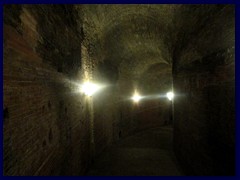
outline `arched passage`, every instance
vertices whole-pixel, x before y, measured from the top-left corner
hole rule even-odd
[[[101,156],[105,149],[117,143],[120,148],[133,145],[139,148],[142,139],[145,148],[159,148],[155,155],[165,148],[162,158],[171,163],[176,161],[170,158],[176,156],[182,170],[181,175],[233,175],[235,167],[235,70],[235,12],[234,5],[179,5],[175,4],[143,5],[81,5],[17,5],[9,4],[4,6],[4,68],[3,73],[4,87],[4,126],[4,175],[85,175],[90,166]],[[86,82],[99,90],[93,95],[83,88]],[[147,175],[161,174],[174,172],[163,168],[160,172],[156,169]],[[142,98],[136,104],[131,97],[137,91]],[[170,102],[166,96],[167,91],[173,91],[176,96]],[[145,152],[152,158],[151,150],[138,154],[140,159]],[[165,152],[171,152],[173,156],[168,156]],[[113,161],[112,168],[118,162]],[[119,158],[124,156],[112,154]],[[154,135],[159,136],[154,141]],[[154,163],[162,162],[160,159]]]

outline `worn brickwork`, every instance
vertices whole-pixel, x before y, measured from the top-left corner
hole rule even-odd
[[[93,96],[94,122],[94,132],[95,148],[96,156],[109,145],[114,141],[119,140],[117,135],[118,131],[119,111],[119,93],[117,83],[117,72],[112,69],[107,62],[99,62],[94,70],[94,81],[101,83],[102,89]]]
[[[204,20],[204,18],[197,18],[190,24],[186,23],[188,30],[193,32],[189,38],[183,40],[186,42],[176,48],[173,61],[173,79],[174,91],[177,96],[174,100],[174,141],[175,151],[177,156],[185,168],[186,172],[191,175],[234,175],[235,171],[235,77],[234,22],[234,6],[229,6],[213,8],[205,6],[200,7],[195,7],[195,14],[201,11],[211,12],[209,15],[209,20],[202,28],[193,30],[194,26]],[[189,9],[188,13],[193,9]]]
[[[159,91],[159,85],[162,79],[156,84],[153,78],[148,78],[144,81],[140,77],[144,77],[146,72],[152,77],[158,78],[158,72],[167,69],[163,66],[148,73],[148,69],[159,64],[163,63],[171,69],[169,54],[165,40],[167,38],[168,26],[171,22],[174,9],[178,6],[164,5],[135,5],[86,5],[81,8],[84,13],[84,28],[86,39],[90,42],[87,47],[90,47],[91,56],[95,59],[101,61],[99,64],[100,77],[104,76],[109,80],[108,84],[110,85],[109,94],[101,93],[101,97],[95,97],[100,100],[94,101],[96,107],[101,107],[96,109],[95,115],[99,118],[94,121],[97,127],[95,127],[103,130],[98,131],[97,139],[103,138],[99,141],[105,142],[108,138],[108,135],[100,136],[102,132],[107,131],[106,134],[113,134],[113,139],[117,139],[122,136],[126,136],[139,130],[157,125],[162,125],[164,121],[163,117],[166,112],[159,112],[165,109],[164,102],[161,109],[157,101],[139,108],[142,110],[135,109],[134,105],[131,99],[130,99],[135,89],[141,90],[140,86],[146,87],[150,84],[154,84],[150,88],[154,88]],[[148,105],[155,106],[155,109],[146,110]],[[145,121],[139,117],[153,116]],[[140,83],[135,88],[135,82]],[[106,130],[107,126],[109,128],[113,127],[113,129]],[[148,91],[147,95],[152,93]],[[106,107],[101,106],[103,103]],[[170,72],[168,77],[171,77]],[[149,84],[145,83],[148,80]]]
[[[4,6],[4,69],[3,73],[4,83],[4,157],[4,175],[78,175],[83,174],[89,164],[90,150],[89,105],[84,96],[76,92],[76,88],[72,81],[74,81],[74,71],[67,73],[62,72],[57,65],[62,66],[62,63],[69,58],[69,54],[59,50],[51,51],[45,45],[44,38],[51,45],[56,46],[61,44],[64,47],[64,42],[61,42],[61,38],[68,38],[68,42],[79,43],[78,50],[81,53],[81,41],[77,41],[71,37],[76,35],[73,28],[58,25],[56,19],[60,18],[58,12],[53,13],[50,18],[41,22],[35,16],[42,7],[26,7],[10,5]],[[45,34],[41,32],[41,27],[40,23],[55,26],[57,33],[47,37],[47,28]],[[70,28],[69,33],[63,33],[60,38],[58,33],[65,28]],[[81,63],[81,56],[79,55],[75,58]],[[67,45],[65,49],[71,51],[71,46]],[[51,59],[44,59],[44,55],[49,55]],[[14,11],[16,7],[19,11]]]

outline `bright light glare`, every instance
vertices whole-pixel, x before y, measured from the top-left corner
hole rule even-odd
[[[135,102],[139,102],[139,101],[141,98],[141,96],[136,92],[135,92],[132,98],[133,101]]]
[[[84,94],[88,96],[92,96],[94,93],[100,89],[100,86],[97,85],[93,83],[89,82],[85,82],[81,87],[81,90]]]
[[[166,95],[169,100],[171,101],[173,99],[174,95],[174,93],[172,92],[168,92]]]

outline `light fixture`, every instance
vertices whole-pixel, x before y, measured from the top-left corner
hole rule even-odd
[[[138,101],[142,98],[135,90],[135,92],[131,99],[135,102],[138,103],[136,102],[140,102]]]
[[[169,100],[171,101],[174,97],[174,93],[172,92],[168,92],[166,95]]]
[[[81,89],[81,93],[82,91],[85,95],[90,96],[91,96],[100,89],[100,86],[91,82],[87,81],[88,82],[84,82],[80,87]]]

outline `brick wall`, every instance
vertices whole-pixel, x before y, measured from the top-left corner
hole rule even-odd
[[[4,175],[82,175],[90,162],[90,145],[89,102],[83,95],[76,92],[76,85],[72,82],[76,81],[77,77],[82,77],[81,60],[81,54],[75,54],[73,61],[64,64],[64,60],[69,60],[69,53],[73,52],[72,45],[79,44],[74,51],[81,51],[81,41],[75,38],[75,28],[62,24],[58,24],[59,17],[58,12],[52,13],[48,20],[42,22],[56,27],[55,34],[49,35],[46,28],[44,34],[40,29],[44,27],[40,23],[36,15],[44,7],[40,6],[33,7],[29,6],[7,5],[4,8],[4,59],[3,63],[4,67],[3,71],[4,87],[4,127]],[[69,72],[67,68],[72,64],[78,65],[79,73],[73,71]],[[55,50],[49,50],[46,44],[46,40],[50,45],[55,46]],[[67,31],[59,37],[58,32],[64,29]],[[66,42],[73,42],[71,46],[67,46]],[[61,42],[61,38],[67,40]],[[50,8],[49,12],[55,10]],[[75,62],[77,58],[79,62]],[[60,43],[62,47],[60,50]],[[66,67],[66,69],[60,69]]]
[[[182,43],[176,46],[173,62],[173,79],[174,91],[177,96],[174,100],[174,148],[177,156],[186,171],[188,175],[234,175],[235,171],[235,58],[234,39],[235,35],[234,30],[234,6],[208,6],[196,7],[195,13],[202,11],[203,17],[196,16],[194,21],[190,24],[186,21],[182,29],[186,32],[193,32],[182,39]],[[204,19],[208,21],[199,30],[198,26]]]

